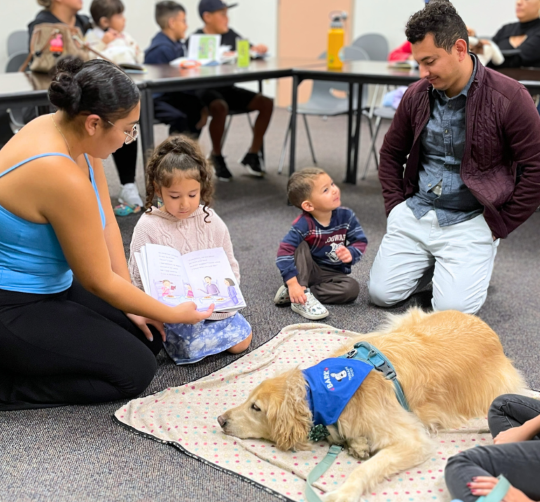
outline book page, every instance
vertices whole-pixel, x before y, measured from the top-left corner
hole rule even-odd
[[[135,260],[138,268],[142,284],[143,284],[144,290],[147,294],[151,295],[149,286],[148,279],[145,267],[143,265],[143,260],[142,256],[140,252],[135,252],[137,253],[134,253]]]
[[[194,252],[183,255],[182,259],[196,302],[207,309],[214,302],[216,311],[230,311],[237,310],[246,306],[244,298],[223,248],[214,248]]]
[[[189,280],[182,262],[181,255],[176,249],[170,247],[153,244],[146,244],[141,250],[141,254],[144,258],[142,261],[146,263],[147,274],[146,273],[149,290],[149,294],[156,299],[165,304],[171,306],[175,306],[188,301],[194,301]],[[205,308],[198,308],[198,310],[207,310],[208,306]]]

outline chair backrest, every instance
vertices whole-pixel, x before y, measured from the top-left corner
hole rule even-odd
[[[348,46],[343,48],[342,53],[342,61],[366,61],[370,60],[368,53],[363,49],[359,47],[353,46]]]
[[[14,54],[10,56],[6,65],[5,73],[17,72],[25,61],[28,55],[28,50],[23,52],[19,52]]]
[[[387,61],[389,50],[389,45],[387,39],[383,35],[375,33],[368,33],[370,34],[365,34],[359,37],[353,42],[352,46],[363,49],[368,55],[370,60],[375,61]]]
[[[7,48],[8,56],[25,51],[29,51],[29,36],[27,30],[18,30],[10,34],[7,41]]]

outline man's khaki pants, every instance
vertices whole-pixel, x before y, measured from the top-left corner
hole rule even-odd
[[[387,232],[383,239],[370,273],[369,290],[371,301],[378,306],[387,307],[394,305],[406,299],[416,291],[433,281],[433,294],[432,305],[434,310],[457,310],[467,313],[476,313],[485,302],[493,268],[499,240],[493,241],[492,233],[483,216],[479,215],[467,221],[446,227],[440,227],[434,210],[430,211],[418,221],[410,208],[403,202],[392,210],[388,217]]]

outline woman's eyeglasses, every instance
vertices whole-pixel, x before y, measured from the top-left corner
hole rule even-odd
[[[139,135],[139,125],[135,124],[132,129],[131,134],[124,131],[122,131],[125,135],[126,137],[125,142],[126,146],[136,141]],[[120,129],[111,122],[107,121],[111,126],[115,128]]]

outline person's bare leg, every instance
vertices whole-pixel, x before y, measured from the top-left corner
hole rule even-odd
[[[246,339],[232,347],[226,350],[230,353],[234,354],[238,354],[245,351],[249,346],[251,342],[252,338],[252,333],[250,333],[248,337]]]
[[[209,104],[208,108],[212,119],[209,126],[209,131],[212,143],[212,154],[217,155],[221,155],[221,145],[225,128],[226,120],[229,109],[227,104],[224,100],[216,99]]]
[[[248,107],[250,111],[260,111],[255,122],[253,132],[253,140],[248,153],[258,153],[262,147],[264,135],[269,125],[273,111],[273,100],[261,94],[257,94],[252,100]]]

